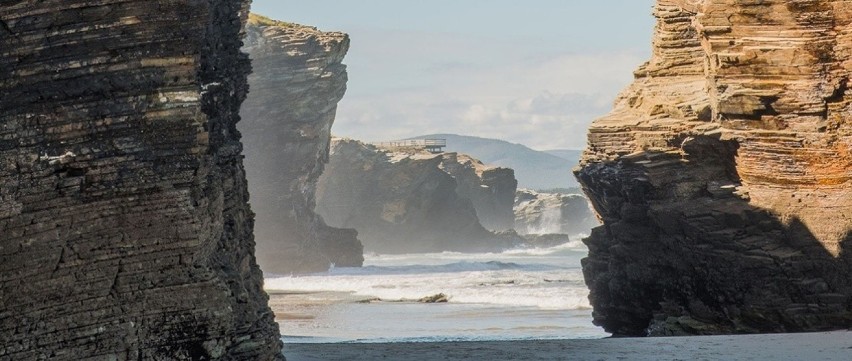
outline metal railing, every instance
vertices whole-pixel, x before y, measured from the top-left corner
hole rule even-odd
[[[446,139],[414,139],[410,140],[399,140],[371,143],[378,147],[426,147],[430,146],[437,147],[446,147],[447,144]]]
[[[392,149],[407,148],[424,149],[433,153],[442,151],[447,145],[446,139],[431,138],[427,139],[422,139],[400,140],[370,143],[379,148]]]

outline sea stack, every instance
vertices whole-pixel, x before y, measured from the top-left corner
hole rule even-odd
[[[346,91],[347,71],[342,61],[349,48],[349,38],[345,33],[320,31],[315,28],[272,20],[253,14],[248,21],[245,51],[251,56],[253,72],[249,77],[250,93],[241,110],[242,121],[238,128],[243,135],[252,208],[256,214],[255,230],[259,263],[267,273],[283,274],[324,271],[333,266],[360,266],[363,262],[362,247],[355,230],[330,227],[314,212],[316,183],[329,157],[330,130],[335,117],[337,105]]]
[[[852,324],[852,193],[852,115],[849,76],[852,69],[852,1],[788,1],[658,0],[654,12],[657,22],[652,59],[635,71],[636,81],[619,97],[611,114],[595,121],[589,131],[589,144],[576,174],[604,223],[586,241],[591,252],[583,264],[596,324],[617,335],[668,335],[811,331],[849,328]]]
[[[484,227],[477,216],[477,210],[471,200],[459,192],[459,182],[478,182],[471,179],[457,181],[445,168],[466,167],[461,164],[448,166],[448,154],[434,154],[420,150],[391,151],[354,140],[337,138],[332,141],[330,161],[318,184],[318,212],[333,226],[356,228],[367,251],[389,254],[453,251],[468,252],[497,251],[506,249],[521,243],[521,238],[510,235],[496,235]],[[506,204],[506,208],[510,213],[512,204]],[[451,159],[459,159],[454,152]]]
[[[63,1],[6,1],[0,19],[0,193],[0,359],[11,360],[167,360],[283,360],[279,332],[268,306],[261,272],[255,261],[252,223],[237,124],[239,108],[246,94],[246,75],[250,69],[248,57],[240,51],[243,14],[247,14],[248,1]]]

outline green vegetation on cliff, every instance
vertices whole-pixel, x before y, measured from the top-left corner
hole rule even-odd
[[[292,27],[298,26],[297,24],[275,20],[268,17],[253,13],[250,13],[248,19],[248,24],[258,26],[264,27],[269,26]]]

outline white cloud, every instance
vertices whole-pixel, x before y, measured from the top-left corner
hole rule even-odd
[[[353,44],[348,59],[350,75],[349,91],[339,107],[334,133],[368,141],[401,138],[431,133],[452,133],[504,139],[540,149],[555,148],[580,148],[584,146],[586,129],[591,120],[606,113],[616,95],[632,79],[632,70],[644,60],[644,54],[625,53],[572,54],[556,47],[549,48],[536,44],[453,37],[447,34],[417,33],[372,34],[367,32],[352,31]]]

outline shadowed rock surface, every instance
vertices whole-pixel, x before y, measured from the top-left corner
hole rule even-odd
[[[604,223],[586,240],[591,254],[582,262],[596,323],[612,333],[627,335],[665,335],[812,331],[852,327],[852,256],[849,232],[852,225],[852,170],[849,74],[852,69],[852,1],[790,1],[658,0],[654,13],[658,19],[652,59],[636,71],[636,80],[618,99],[612,112],[591,125],[588,148],[576,174]]]
[[[318,184],[317,193],[317,211],[332,225],[357,229],[366,250],[382,253],[402,253],[455,251],[470,252],[502,250],[518,244],[522,241],[515,235],[496,235],[482,227],[471,200],[459,194],[457,180],[441,168],[446,155],[423,152],[389,152],[351,139],[333,139],[330,161]]]
[[[440,168],[455,178],[457,185],[456,192],[463,197],[471,200],[480,223],[487,229],[494,231],[505,231],[514,228],[514,214],[512,210],[514,202],[514,197],[518,182],[515,178],[513,170],[508,168],[487,166],[480,161],[464,154],[454,153],[443,153]]]
[[[253,72],[249,77],[250,93],[241,110],[242,121],[238,127],[244,138],[247,171],[252,207],[256,214],[256,234],[259,264],[267,272],[282,274],[325,271],[333,264],[337,266],[361,266],[363,262],[362,248],[355,230],[330,227],[314,212],[316,183],[328,159],[330,132],[338,103],[345,93],[347,78],[346,66],[341,63],[349,47],[348,35],[337,32],[322,32],[312,27],[273,21],[253,14],[249,19],[245,49],[252,59]]]
[[[526,189],[521,189],[516,192],[514,205],[515,227],[516,231],[522,235],[562,234],[572,236],[582,233],[587,234],[594,227],[600,225],[586,198],[578,194],[542,193]]]
[[[66,1],[6,1],[0,8],[0,204],[0,360],[235,360],[281,360],[279,334],[262,287],[262,275],[255,262],[252,220],[235,123],[245,94],[249,60],[240,50],[241,14],[247,14],[248,1]]]

